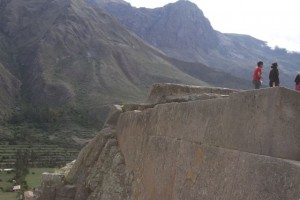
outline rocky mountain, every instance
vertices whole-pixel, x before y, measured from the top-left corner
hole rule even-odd
[[[121,25],[119,21],[98,7],[90,0],[30,0],[26,1],[12,0],[0,0],[0,7],[0,95],[0,103],[1,109],[0,118],[10,122],[13,129],[11,135],[24,135],[23,141],[32,142],[25,138],[32,138],[28,134],[35,132],[25,123],[36,123],[38,127],[36,134],[43,132],[53,132],[56,143],[71,137],[74,132],[80,134],[82,126],[87,129],[101,127],[111,104],[125,102],[141,102],[145,97],[147,89],[153,84],[160,82],[183,83],[197,85],[213,85],[226,87],[249,88],[249,84],[243,80],[210,68],[202,64],[193,64],[169,58],[159,50],[147,44],[141,39]],[[17,130],[29,129],[18,134],[14,134],[15,126],[23,126]],[[190,72],[194,67],[197,73]],[[123,1],[112,1],[119,4]],[[100,1],[104,4],[109,1]]]
[[[214,49],[218,46],[219,40],[217,33],[212,27],[208,19],[204,15],[202,11],[197,8],[193,3],[184,1],[178,1],[177,3],[169,4],[161,8],[150,9],[144,8],[137,8],[133,7],[129,4],[110,2],[101,5],[110,13],[118,18],[122,24],[123,24],[147,42],[168,54],[180,60],[201,62],[206,61],[200,57],[201,55]]]
[[[86,146],[81,151],[76,161],[67,174],[43,174],[41,187],[35,191],[38,200],[104,200],[108,199],[119,200],[150,200],[154,199],[173,200],[219,199],[228,200],[236,200],[247,199],[251,200],[296,199],[300,196],[300,138],[298,134],[300,125],[297,121],[300,116],[300,92],[294,91],[280,87],[240,92],[236,90],[169,84],[156,84],[151,90],[146,103],[134,108],[126,109],[115,108],[102,131]]]
[[[266,42],[257,39],[247,35],[233,34],[225,34],[218,31],[214,30],[209,21],[195,4],[189,1],[183,0],[172,3],[160,8],[151,9],[145,8],[136,8],[123,2],[115,2],[99,3],[99,0],[93,0],[96,2],[108,12],[117,18],[123,24],[128,28],[150,44],[166,53],[168,55],[177,59],[192,62],[200,62],[212,67],[249,80],[251,79],[253,70],[258,60],[263,60],[265,63],[265,79],[267,83],[271,63],[276,61],[279,63],[280,75],[282,85],[292,87],[293,85],[293,79],[299,66],[300,57],[300,53],[288,53],[285,49],[275,48],[274,50],[267,46]]]
[[[84,1],[67,0],[58,2],[59,1],[38,1],[40,2],[30,1],[21,4],[16,1],[10,1],[2,12],[2,30],[13,42],[17,61],[24,71],[20,78],[25,86],[29,91],[29,98],[35,105],[43,105],[76,104],[81,100],[86,104],[98,101],[105,103],[111,102],[117,98],[107,94],[112,91],[116,93],[125,93],[130,94],[137,98],[141,95],[141,89],[156,79],[157,81],[185,80],[200,84],[196,79],[190,79],[168,63],[159,62],[160,57],[159,53],[132,35],[106,14],[100,10],[90,8]],[[155,68],[161,68],[160,74],[155,74]],[[127,95],[122,95],[125,100]]]

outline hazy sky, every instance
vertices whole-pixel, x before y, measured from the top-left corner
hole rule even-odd
[[[300,52],[300,8],[297,4],[298,0],[273,0],[275,1],[267,0],[190,0],[193,2],[202,10],[204,14],[209,20],[214,29],[224,33],[237,33],[250,35],[256,38],[268,42],[268,45],[273,47],[276,45],[280,47],[285,48],[288,50]],[[176,0],[124,0],[136,7],[145,7],[150,8],[161,7],[169,3],[176,2]]]

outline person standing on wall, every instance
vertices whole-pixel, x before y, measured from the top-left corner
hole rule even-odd
[[[264,62],[260,61],[258,62],[253,74],[253,82],[252,80],[255,89],[260,89],[262,82],[262,71],[263,63]]]
[[[296,83],[295,88],[296,90],[300,91],[300,73],[298,73],[295,79],[295,85]]]
[[[279,75],[278,66],[277,62],[273,63],[272,64],[271,69],[269,75],[269,86],[272,87],[279,86],[280,82],[279,79]]]

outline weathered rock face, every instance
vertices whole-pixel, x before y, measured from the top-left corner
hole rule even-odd
[[[216,89],[210,90],[206,89],[208,94],[211,91],[221,94],[230,94],[229,98],[215,99],[208,101],[193,101],[185,103],[176,103],[160,105],[148,111],[150,119],[145,119],[147,122],[147,128],[152,127],[158,127],[161,131],[157,133],[151,131],[151,134],[156,134],[179,138],[185,140],[216,146],[248,152],[296,160],[300,160],[300,136],[297,131],[300,127],[298,120],[300,116],[300,93],[283,88],[273,88],[254,91],[235,92],[228,90]],[[161,99],[160,96],[164,96],[173,86],[163,86],[167,92],[162,91],[157,93],[152,92],[163,87],[159,85],[151,91],[149,99],[153,99],[151,96],[155,96],[155,99]],[[122,122],[128,120],[127,124],[135,122],[132,118],[132,113],[126,113],[122,115]],[[199,86],[198,90],[205,90],[205,88]],[[123,133],[122,129],[117,133]]]
[[[41,200],[44,199],[49,199],[66,200],[70,200],[74,199],[76,190],[76,187],[72,185],[66,185],[65,178],[63,174],[51,173],[43,173],[42,176],[42,183],[40,189],[41,192],[36,192],[36,197]]]
[[[152,101],[153,106],[141,111],[134,110],[123,112],[117,119],[115,111],[109,125],[83,149],[67,178],[67,182],[77,188],[74,199],[106,199],[155,200],[159,199],[168,200],[200,199],[251,200],[300,199],[300,138],[299,133],[300,125],[297,121],[300,117],[300,93],[279,87],[242,92],[218,89],[198,88],[193,87],[192,91],[198,95],[204,91],[220,90],[219,95],[227,93],[228,97],[183,102],[163,103],[159,101]],[[184,86],[156,85],[150,94],[149,99],[164,99],[158,97],[173,93],[176,97],[176,91],[182,91]],[[193,96],[190,92],[182,92],[186,95]]]
[[[298,162],[294,163],[279,158],[286,158],[296,160],[300,159],[300,147],[298,131],[300,127],[296,120],[300,117],[299,107],[300,93],[281,88],[274,88],[256,91],[250,91],[231,94],[228,98],[178,103],[162,104],[140,113],[128,112],[121,115],[117,131],[119,144],[125,158],[127,168],[134,173],[136,187],[133,191],[132,199],[279,199],[290,199],[299,198],[300,192],[300,170]]]
[[[160,103],[177,102],[183,102],[195,100],[202,100],[211,99],[215,98],[228,97],[228,95],[235,92],[239,92],[239,90],[236,90],[224,88],[215,88],[199,86],[193,86],[178,84],[156,84],[154,85],[153,85],[148,95],[147,103],[154,104]]]

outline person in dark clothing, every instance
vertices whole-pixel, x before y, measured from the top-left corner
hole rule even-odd
[[[269,86],[272,87],[279,86],[280,83],[279,78],[278,64],[275,62],[276,63],[272,63],[271,69],[269,75]]]
[[[300,73],[296,76],[295,81],[295,85],[296,83],[295,88],[296,90],[300,91]]]

